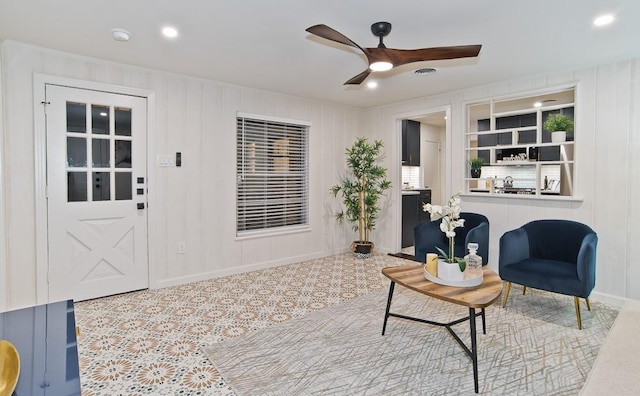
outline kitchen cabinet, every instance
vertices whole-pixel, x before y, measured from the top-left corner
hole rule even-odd
[[[402,194],[402,242],[401,247],[403,248],[415,245],[414,244],[414,235],[413,231],[418,221],[417,215],[419,194]]]
[[[408,247],[414,245],[414,227],[425,221],[430,221],[430,216],[428,212],[423,211],[423,205],[431,202],[431,190],[416,190],[404,191],[402,194],[402,231],[401,244],[402,248]]]
[[[562,113],[573,118],[575,102],[575,88],[569,88],[561,91],[545,93],[527,97],[483,101],[467,105],[466,161],[479,157],[485,159],[481,178],[471,178],[468,165],[465,169],[465,188],[467,193],[478,193],[491,194],[507,192],[507,189],[518,190],[514,193],[532,196],[573,196],[574,154],[575,133],[567,134],[567,140],[563,142],[552,142],[550,133],[542,125],[550,113]],[[558,190],[550,191],[549,184],[544,184],[545,177],[555,179],[553,184]],[[508,185],[503,182],[508,176],[513,180]],[[532,105],[537,102],[537,107]]]
[[[420,166],[420,123],[412,120],[402,120],[402,165],[409,166]]]

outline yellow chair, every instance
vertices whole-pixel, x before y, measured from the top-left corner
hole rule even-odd
[[[18,381],[20,370],[20,361],[18,352],[13,344],[6,340],[0,340],[0,396],[10,396],[13,392]]]

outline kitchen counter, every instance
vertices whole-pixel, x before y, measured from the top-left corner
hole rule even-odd
[[[404,188],[400,191],[402,191],[402,195],[417,195],[421,193],[422,192],[429,191],[432,189],[428,188],[412,188],[406,189]]]

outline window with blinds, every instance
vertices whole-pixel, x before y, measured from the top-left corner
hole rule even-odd
[[[237,236],[293,230],[302,226],[308,226],[308,134],[309,125],[303,122],[240,114],[237,117]]]

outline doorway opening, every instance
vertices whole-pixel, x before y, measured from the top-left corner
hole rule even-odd
[[[399,127],[398,133],[400,137],[403,160],[399,170],[401,185],[400,189],[398,223],[397,251],[406,256],[414,256],[414,227],[422,223],[430,220],[430,215],[422,209],[426,203],[441,205],[446,188],[447,172],[446,162],[447,142],[450,126],[449,117],[450,111],[448,106],[442,108],[429,110],[418,114],[403,115],[397,119]],[[416,160],[415,155],[420,157]]]

